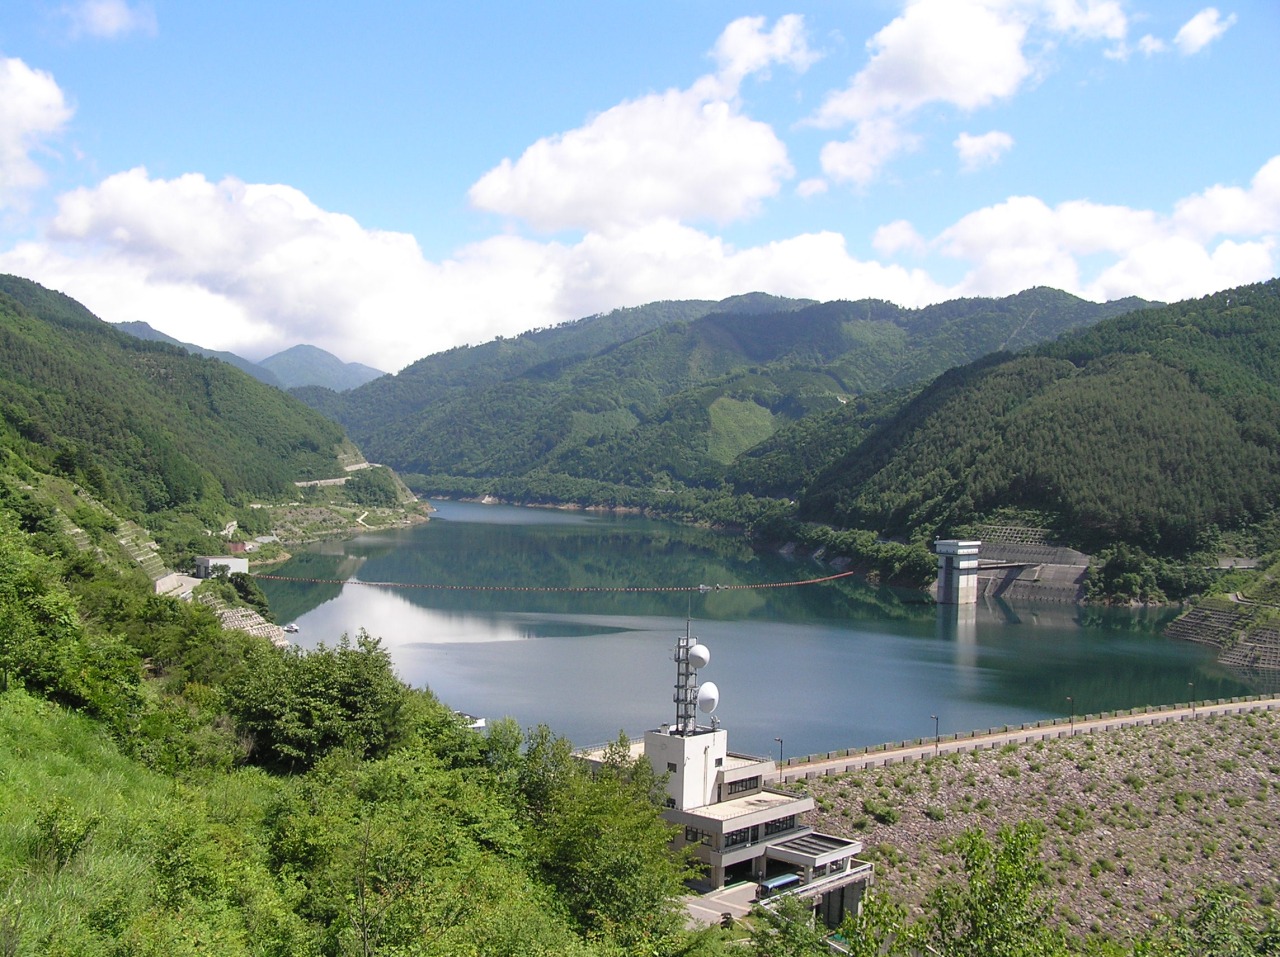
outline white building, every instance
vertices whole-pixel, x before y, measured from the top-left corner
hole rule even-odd
[[[773,760],[730,752],[727,734],[712,717],[710,726],[697,725],[697,711],[712,712],[718,702],[719,690],[710,681],[698,687],[697,672],[709,662],[709,651],[688,633],[676,640],[676,723],[645,732],[642,742],[632,742],[632,757],[647,756],[656,774],[667,776],[665,817],[680,828],[673,846],[688,849],[702,866],[711,890],[746,879],[761,885],[761,893],[767,895],[773,883],[793,885],[789,892],[813,898],[828,926],[836,926],[846,911],[856,910],[873,873],[871,865],[854,858],[862,849],[861,842],[816,832],[802,817],[815,808],[812,796],[769,786],[779,776]],[[604,748],[581,752],[582,759],[597,765],[604,758]]]
[[[224,556],[200,556],[195,558],[195,577],[201,579],[213,578],[221,568],[228,574],[241,573],[248,573],[249,567],[248,560],[242,557]]]

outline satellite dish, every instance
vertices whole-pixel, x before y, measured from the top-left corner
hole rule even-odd
[[[709,663],[710,653],[705,645],[699,643],[692,646],[688,651],[688,660],[690,665],[694,670],[698,670],[704,667]]]
[[[719,702],[719,691],[717,686],[712,682],[706,682],[700,686],[698,693],[698,705],[699,709],[708,714],[714,712]]]

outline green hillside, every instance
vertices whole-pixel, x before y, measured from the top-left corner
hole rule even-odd
[[[302,400],[342,423],[353,436],[369,437],[387,430],[394,436],[397,425],[419,414],[422,410],[468,390],[481,390],[539,368],[544,376],[558,366],[569,365],[672,322],[691,320],[719,308],[780,310],[805,303],[760,294],[751,294],[726,300],[721,304],[703,301],[658,302],[639,307],[621,309],[548,328],[527,331],[515,337],[502,337],[482,345],[461,347],[420,359],[394,376],[376,380],[343,395],[315,387],[300,387],[292,391]]]
[[[148,323],[140,321],[113,323],[114,327],[140,339],[165,342],[182,348],[191,353],[219,359],[236,367],[262,382],[280,388],[285,387],[279,378],[267,368],[230,352],[207,349],[203,347],[176,339],[154,329]]]
[[[1019,507],[1042,512],[1066,540],[1089,549],[1120,540],[1166,554],[1181,554],[1210,543],[1219,532],[1273,521],[1280,494],[1280,281],[1274,281],[1113,319],[1021,355],[1001,353],[947,373],[818,477],[801,501],[802,517],[897,535],[924,534],[962,524],[1001,507]]]
[[[23,279],[0,275],[0,499],[27,500],[48,513],[47,525],[70,524],[86,536],[79,546],[117,551],[128,538],[127,550],[156,578],[166,567],[182,568],[210,549],[209,536],[229,529],[241,540],[275,531],[278,523],[292,520],[285,503],[300,499],[327,509],[340,531],[355,518],[342,512],[343,490],[299,489],[294,482],[342,476],[343,467],[364,458],[337,425],[278,389],[262,383],[219,359],[193,355],[171,344],[135,338],[98,319],[76,301]],[[261,504],[280,505],[280,510],[256,507]]]
[[[166,343],[144,341],[115,330],[69,298],[16,277],[0,277],[0,447],[11,450],[35,470],[72,477],[104,502],[131,517],[177,509],[225,510],[226,505],[291,494],[294,481],[327,477],[339,471],[339,455],[355,453],[339,427],[284,394],[215,359],[194,356]]]
[[[662,303],[434,357],[341,397],[309,391],[298,395],[344,423],[369,455],[404,472],[438,478],[503,479],[552,475],[637,488],[673,486],[715,488],[725,480],[740,456],[810,415],[836,413],[847,398],[920,383],[954,365],[1000,348],[1021,347],[1138,307],[1137,300],[1097,305],[1054,290],[1036,289],[1000,300],[963,300],[911,311],[880,301],[806,303],[756,296],[717,303]],[[779,491],[772,481],[753,491]],[[744,483],[748,472],[733,472]]]

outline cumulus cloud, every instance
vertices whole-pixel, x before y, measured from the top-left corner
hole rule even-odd
[[[796,187],[796,194],[805,199],[825,194],[829,191],[829,183],[824,179],[820,177],[812,177],[801,181]]]
[[[27,192],[44,184],[45,174],[33,157],[70,119],[72,112],[60,88],[50,74],[30,68],[21,59],[0,57],[0,208],[19,204]]]
[[[825,171],[834,179],[865,187],[887,164],[916,142],[909,130],[910,119],[927,105],[943,104],[968,113],[1011,99],[1036,76],[1035,51],[1051,49],[1058,37],[1112,41],[1111,56],[1123,56],[1129,22],[1118,0],[908,0],[902,13],[867,41],[870,60],[843,88],[830,93],[806,122],[822,128],[854,127],[847,141],[827,147]],[[990,161],[1008,146],[996,137],[983,144],[957,143],[967,170]],[[890,142],[878,145],[872,140],[887,129],[894,134]],[[970,147],[974,150],[966,160],[963,150]]]
[[[859,187],[866,187],[878,176],[883,166],[896,156],[918,148],[920,141],[919,137],[904,130],[896,119],[889,117],[875,117],[859,124],[849,140],[828,142],[820,151],[820,161],[823,171],[836,182],[852,183]]]
[[[1120,261],[1108,268],[1085,290],[1085,294],[1094,300],[1108,300],[1130,295],[1163,301],[1174,301],[1201,296],[1219,290],[1271,278],[1275,273],[1275,240],[1242,243],[1224,241],[1211,248],[1185,237],[1173,235],[1163,237],[1132,249]]]
[[[732,92],[736,90],[739,83],[749,75],[766,70],[773,64],[786,65],[802,73],[820,57],[808,46],[803,17],[796,14],[788,14],[779,18],[772,30],[765,32],[766,17],[760,16],[739,18],[726,27],[714,46],[712,54],[719,68],[717,74]]]
[[[1167,49],[1167,44],[1162,40],[1152,35],[1148,34],[1142,37],[1138,43],[1138,48],[1144,55],[1149,56],[1165,52]]]
[[[743,116],[729,101],[706,97],[701,86],[688,90],[656,94],[615,106],[575,131],[537,141],[515,162],[507,159],[486,174],[470,189],[470,200],[477,208],[521,219],[538,229],[549,230],[634,226],[660,217],[726,222],[749,216],[765,198],[775,195],[793,171],[784,145],[769,125]]]
[[[1193,55],[1224,34],[1236,22],[1236,15],[1232,14],[1224,18],[1216,8],[1208,7],[1198,13],[1182,26],[1174,38],[1173,44],[1182,55]]]
[[[1270,233],[1280,233],[1280,155],[1266,162],[1253,178],[1249,188],[1215,185],[1194,196],[1179,201],[1175,207],[1174,222],[1192,237],[1203,240],[1222,235],[1260,236]]]
[[[632,228],[662,218],[723,223],[753,215],[763,200],[778,194],[782,181],[794,175],[785,146],[768,124],[746,117],[735,102],[740,82],[746,76],[778,63],[804,70],[815,58],[804,41],[803,20],[795,15],[783,17],[766,33],[764,17],[736,19],[721,35],[712,53],[721,70],[696,81],[690,88],[657,93],[613,106],[575,130],[538,140],[516,160],[506,159],[472,186],[468,196],[476,208],[516,218],[540,230]]]
[[[1014,144],[1013,138],[1007,133],[1000,131],[993,131],[980,135],[972,135],[963,131],[953,143],[963,168],[966,172],[974,171],[995,164]]]
[[[872,243],[874,249],[883,256],[891,257],[905,251],[917,254],[924,254],[927,244],[908,220],[896,220],[877,229],[873,236]]]
[[[1131,295],[1167,301],[1201,295],[1230,286],[1265,280],[1276,274],[1275,255],[1280,228],[1280,157],[1274,157],[1259,170],[1249,188],[1215,186],[1176,204],[1173,214],[1166,217],[1151,211],[1072,200],[1052,207],[1035,197],[1016,197],[969,214],[938,235],[932,245],[944,255],[968,261],[972,266],[954,292],[964,295],[999,295],[1034,284],[1051,285],[1099,301]],[[1082,262],[1100,256],[1110,260],[1092,279],[1082,274]]]
[[[138,168],[64,195],[45,238],[0,254],[0,270],[19,273],[70,293],[109,321],[142,320],[179,339],[259,358],[302,341],[392,372],[429,353],[627,305],[667,298],[720,298],[750,289],[824,298],[876,296],[914,305],[943,292],[924,273],[855,259],[838,233],[816,233],[743,249],[671,219],[657,219],[631,228],[587,233],[573,245],[500,235],[463,247],[442,262],[427,261],[409,235],[365,229],[350,217],[323,210],[294,188],[225,179],[214,183],[196,174],[161,180]]]
[[[918,0],[868,41],[871,61],[844,89],[829,95],[812,119],[817,126],[830,127],[864,121],[887,114],[906,114],[932,102],[948,103],[968,111],[1012,95],[1032,71],[1022,49],[1027,27],[1021,19],[1007,16],[979,0]]]
[[[112,39],[132,33],[154,35],[157,31],[157,24],[153,8],[145,4],[130,5],[126,0],[81,0],[81,2],[65,7],[63,12],[69,21],[72,35]]]
[[[1115,0],[1065,0],[1044,0],[1043,6],[1049,27],[1055,31],[1092,39],[1105,39],[1119,42],[1124,40],[1128,27],[1128,18],[1121,3]]]
[[[1247,187],[1215,185],[1176,204],[1172,214],[1078,200],[1051,205],[1034,196],[1019,196],[967,214],[928,241],[906,220],[881,225],[871,239],[878,256],[940,256],[964,263],[963,279],[946,286],[925,270],[854,257],[844,235],[826,230],[743,248],[671,218],[657,218],[632,227],[587,232],[575,243],[541,242],[504,234],[462,247],[442,261],[427,261],[411,236],[365,228],[350,217],[321,209],[295,188],[189,175],[165,180],[137,168],[64,196],[44,238],[0,255],[0,268],[66,291],[110,321],[141,319],[177,338],[258,358],[303,341],[392,372],[426,354],[628,305],[670,298],[720,298],[750,290],[821,299],[876,297],[913,307],[963,295],[1004,295],[1041,283],[1095,299],[1133,295],[1172,301],[1274,276],[1280,224],[1280,155],[1263,165]]]

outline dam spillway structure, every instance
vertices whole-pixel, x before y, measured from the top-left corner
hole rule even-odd
[[[937,599],[938,604],[970,605],[976,604],[978,593],[977,575],[982,541],[974,540],[939,540],[934,542],[934,551],[938,558]]]

